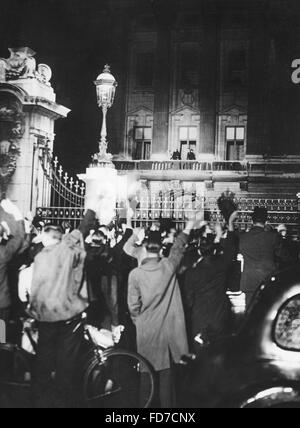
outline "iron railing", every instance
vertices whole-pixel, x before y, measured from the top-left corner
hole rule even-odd
[[[142,197],[138,199],[137,206],[133,220],[134,226],[139,227],[150,227],[153,223],[163,219],[169,219],[176,224],[178,229],[182,229],[187,219],[193,219],[197,213],[202,212],[206,218],[213,224],[219,221],[224,221],[218,207],[216,197],[198,197],[194,194],[186,194],[180,198],[174,198],[174,195],[168,195],[162,194],[152,198]],[[252,215],[253,211],[256,206],[267,208],[269,213],[268,221],[274,228],[282,223],[287,224],[292,235],[298,236],[300,231],[299,202],[298,198],[267,199],[258,194],[249,198],[243,197],[237,197],[235,201],[239,210],[239,217],[236,224],[241,231],[249,229],[252,223]],[[43,207],[38,209],[37,214],[46,221],[53,223],[61,223],[64,221],[69,221],[73,227],[78,227],[84,213],[84,208],[50,207]],[[116,209],[116,219],[125,219],[125,201],[118,201]]]
[[[206,173],[212,172],[219,173],[223,172],[234,173],[242,173],[246,175],[259,174],[265,175],[292,174],[300,174],[300,162],[294,161],[280,160],[248,161],[241,162],[237,161],[214,161],[210,162],[204,161],[162,161],[140,160],[136,161],[126,160],[115,160],[114,163],[117,169],[121,171],[194,171]]]
[[[84,207],[85,195],[86,188],[84,182],[69,176],[69,174],[63,170],[62,166],[59,163],[57,157],[53,157],[52,152],[47,146],[41,146],[39,153],[39,160],[44,176],[42,188],[42,206],[46,206],[66,208],[79,208]]]

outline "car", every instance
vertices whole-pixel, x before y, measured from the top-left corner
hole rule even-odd
[[[247,312],[240,328],[235,335],[225,338],[200,350],[195,360],[190,359],[186,370],[182,387],[181,406],[185,408],[300,408],[300,267],[297,266],[273,276],[260,287],[250,307]]]

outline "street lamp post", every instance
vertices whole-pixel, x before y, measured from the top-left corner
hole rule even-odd
[[[107,117],[108,109],[112,107],[114,100],[117,86],[118,86],[117,82],[113,75],[111,74],[109,65],[105,65],[103,72],[98,77],[95,82],[97,95],[97,101],[98,105],[102,110],[103,115],[103,119],[100,139],[99,146],[99,152],[96,156],[98,163],[111,163],[112,155],[108,152],[107,129]]]
[[[79,179],[83,180],[86,184],[85,208],[88,208],[95,205],[95,199],[98,199],[98,206],[93,208],[96,212],[100,224],[109,224],[116,216],[116,211],[118,191],[118,173],[112,161],[112,155],[108,152],[107,129],[107,116],[108,110],[112,107],[116,93],[117,83],[110,71],[110,67],[106,65],[103,71],[98,77],[95,82],[98,106],[102,110],[103,118],[99,144],[99,152],[93,156],[93,163],[87,169],[85,174],[78,175]]]

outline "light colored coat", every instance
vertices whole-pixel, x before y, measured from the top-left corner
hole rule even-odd
[[[88,210],[79,228],[63,238],[62,242],[56,245],[49,247],[43,249],[35,258],[30,300],[29,312],[34,318],[40,322],[46,322],[50,323],[54,322],[67,321],[77,316],[86,310],[89,305],[88,290],[85,272],[85,265],[86,253],[83,247],[83,243],[91,228],[94,227],[95,217],[95,211]]]
[[[186,234],[181,234],[177,239],[171,251],[169,258],[162,259],[158,258],[145,259],[140,267],[131,272],[129,279],[128,302],[131,315],[137,329],[137,340],[138,352],[152,364],[156,371],[161,371],[171,368],[171,360],[175,363],[179,363],[182,356],[189,352],[188,345],[184,312],[181,294],[176,276],[176,272],[182,260],[186,243],[188,238]]]
[[[50,323],[53,322],[68,321],[77,316],[86,310],[88,306],[88,301],[87,286],[84,273],[84,266],[86,254],[81,245],[81,236],[80,231],[76,230],[64,237],[61,243],[45,248],[36,256],[34,266],[31,291],[29,312],[37,321]]]

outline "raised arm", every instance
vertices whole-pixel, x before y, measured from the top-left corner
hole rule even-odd
[[[92,195],[86,202],[86,212],[84,217],[79,227],[79,230],[82,234],[85,240],[89,234],[90,230],[94,228],[95,224],[96,217],[97,217],[96,213],[98,213],[101,208],[101,204],[103,200],[102,196],[95,195],[97,196]]]
[[[189,237],[192,230],[195,226],[198,221],[188,221],[184,230],[177,238],[172,248],[171,249],[170,254],[168,259],[172,266],[175,271],[179,268],[181,262],[184,256],[184,254],[185,248],[188,242]]]
[[[223,255],[220,257],[218,265],[219,268],[223,269],[225,268],[232,263],[238,252],[238,238],[235,232],[235,221],[237,220],[238,216],[238,210],[231,215],[231,216],[229,220],[227,238],[223,241],[222,245],[223,251]]]
[[[88,209],[79,227],[79,229],[85,240],[89,234],[90,230],[94,227],[96,218],[96,214],[94,210]]]
[[[134,257],[132,258],[138,259],[141,251],[141,247],[136,247],[136,244],[142,240],[142,234],[144,235],[143,229],[135,229],[132,235],[125,244],[123,248],[124,252],[129,256]]]
[[[142,306],[142,298],[135,271],[131,272],[131,273],[129,277],[128,284],[128,306],[131,317],[133,322],[134,322],[135,324],[137,319],[140,314]]]
[[[24,243],[25,237],[25,226],[22,214],[19,210],[10,200],[6,199],[1,202],[1,205],[5,212],[13,216],[15,221],[13,229],[13,234],[11,238],[5,246],[3,246],[3,257],[5,262],[9,262],[16,253],[20,250]]]

